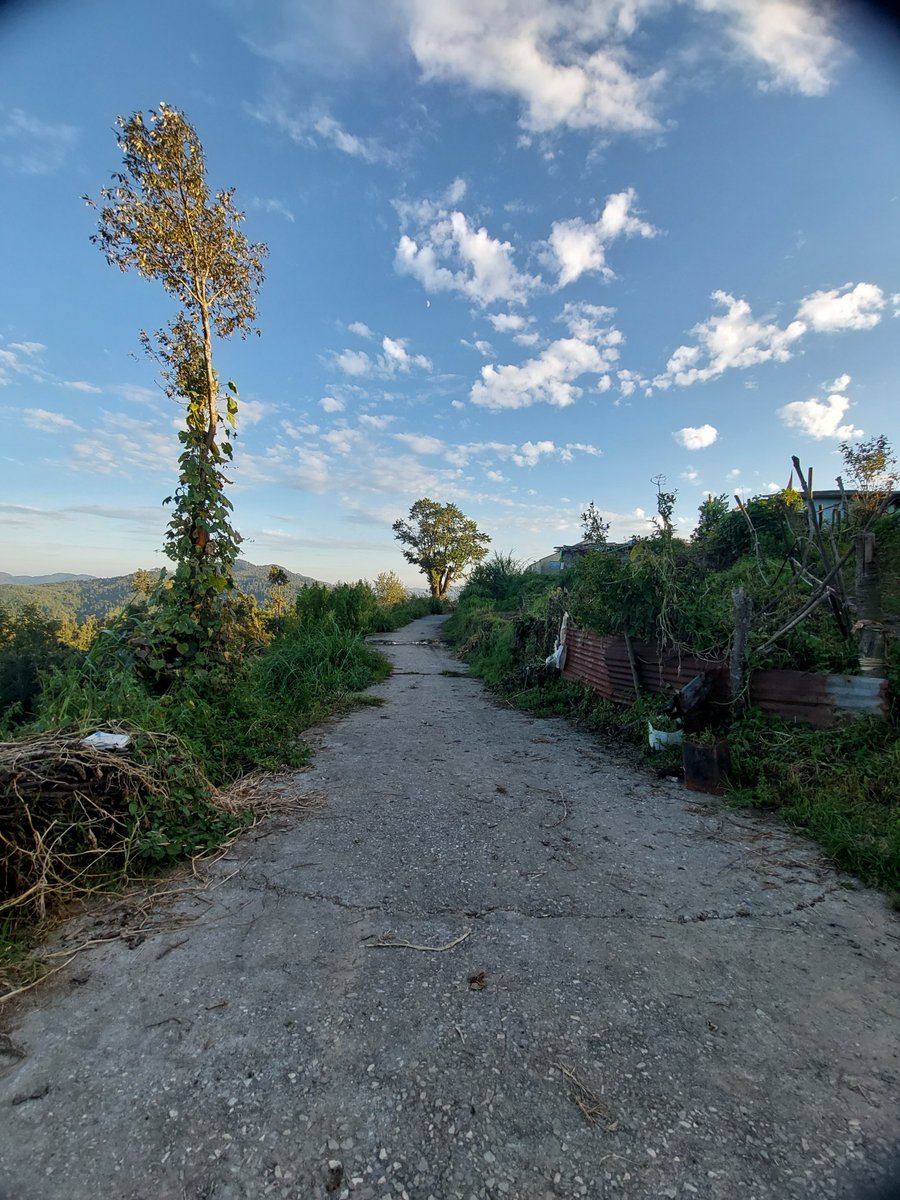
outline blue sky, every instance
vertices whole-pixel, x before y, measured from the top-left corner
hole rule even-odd
[[[678,524],[687,533],[706,492],[761,494],[787,482],[792,453],[814,467],[817,486],[833,487],[840,441],[883,433],[900,445],[896,394],[900,359],[900,39],[867,10],[785,0],[477,0],[196,0],[189,5],[160,0],[139,19],[107,0],[69,4],[36,0],[0,9],[0,182],[2,189],[0,324],[0,570],[112,574],[162,564],[163,498],[173,489],[179,409],[163,395],[136,338],[173,314],[162,288],[111,269],[89,240],[94,219],[79,197],[97,193],[118,165],[114,118],[166,102],[186,112],[204,142],[212,188],[235,186],[249,237],[270,247],[259,311],[262,338],[221,346],[217,367],[240,386],[242,404],[231,494],[245,557],[337,581],[394,569],[410,584],[422,581],[401,557],[389,527],[421,495],[455,502],[491,535],[495,548],[530,560],[579,537],[579,514],[592,498],[611,521],[614,539],[647,531],[659,473],[678,491]]]

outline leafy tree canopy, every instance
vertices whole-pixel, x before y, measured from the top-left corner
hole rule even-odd
[[[388,571],[379,573],[372,586],[379,605],[387,607],[405,602],[410,597],[407,589],[394,571]]]
[[[462,578],[469,566],[480,561],[486,556],[491,537],[477,529],[476,521],[466,517],[458,507],[452,503],[444,504],[423,497],[411,507],[408,520],[397,520],[392,527],[407,561],[419,567],[428,580],[432,597],[437,600],[443,600],[452,584]]]

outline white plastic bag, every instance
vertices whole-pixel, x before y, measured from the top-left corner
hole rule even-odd
[[[126,734],[120,734],[103,731],[97,731],[82,739],[82,744],[94,748],[106,750],[125,750],[131,745],[131,737]]]

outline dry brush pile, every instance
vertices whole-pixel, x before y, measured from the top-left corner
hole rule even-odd
[[[60,903],[107,889],[163,864],[221,843],[247,822],[211,785],[174,735],[128,731],[132,737],[126,751],[86,746],[81,735],[51,733],[0,744],[0,919],[15,925],[39,920]]]

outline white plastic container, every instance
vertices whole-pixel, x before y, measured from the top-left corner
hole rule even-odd
[[[671,731],[656,730],[648,719],[648,737],[650,748],[654,750],[659,750],[671,746],[676,746],[681,745],[683,736],[681,730]]]

